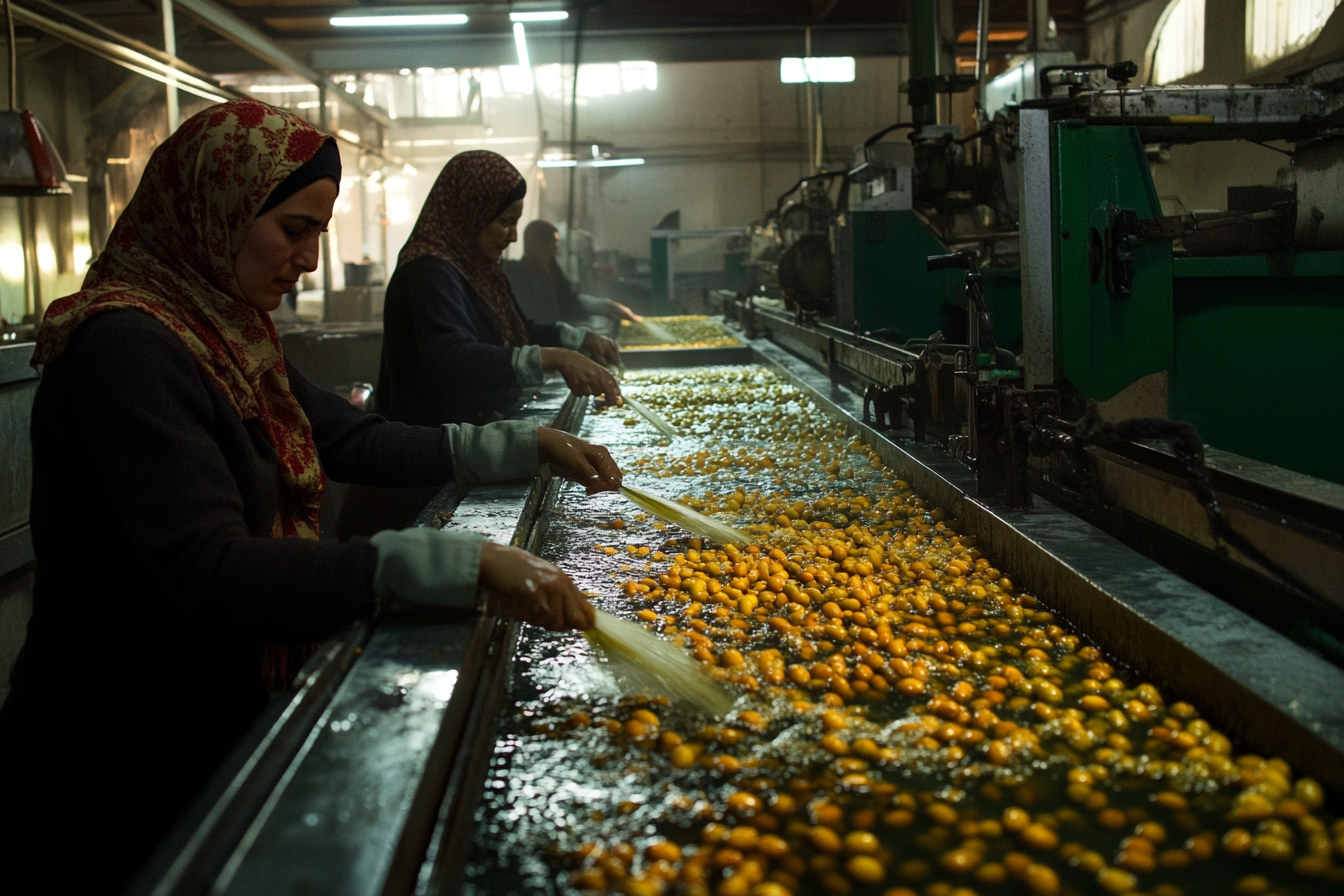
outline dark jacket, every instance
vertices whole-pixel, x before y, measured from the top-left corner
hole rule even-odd
[[[574,324],[582,322],[588,315],[582,305],[574,288],[555,259],[550,259],[545,267],[534,259],[526,258],[505,261],[505,272],[520,307],[527,316],[541,323],[564,322]]]
[[[512,349],[504,347],[497,325],[467,280],[447,260],[427,255],[397,267],[388,285],[384,305],[384,338],[380,372],[374,398],[379,413],[393,420],[424,425],[451,423],[483,424],[498,419],[517,404],[521,391],[512,367]],[[543,346],[560,346],[559,327],[526,320],[531,343]]]
[[[277,458],[256,420],[242,421],[175,336],[147,314],[129,310],[99,314],[79,327],[63,355],[45,368],[32,408],[33,472],[31,526],[37,563],[33,613],[0,720],[0,791],[6,816],[24,824],[0,840],[0,863],[7,886],[29,871],[72,892],[114,892],[145,858],[263,708],[266,696],[261,677],[263,643],[316,642],[372,607],[376,549],[364,538],[341,544],[269,537],[280,490]],[[452,479],[452,463],[441,431],[391,423],[358,410],[289,369],[291,388],[310,419],[322,466],[335,480],[421,486]]]

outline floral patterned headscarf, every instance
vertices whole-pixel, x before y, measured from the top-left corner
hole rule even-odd
[[[411,235],[398,256],[398,264],[403,265],[424,255],[432,255],[449,261],[469,282],[498,326],[505,348],[529,343],[527,329],[501,266],[489,260],[479,248],[480,232],[502,212],[505,202],[524,182],[522,176],[508,160],[493,151],[467,151],[454,157],[445,165],[430,191]]]
[[[148,314],[166,326],[183,344],[242,420],[259,419],[278,459],[283,488],[271,537],[318,538],[318,513],[325,485],[308,418],[291,391],[281,347],[270,317],[244,303],[234,264],[254,217],[274,188],[315,155],[329,137],[294,115],[252,100],[238,100],[208,108],[187,121],[153,153],[136,192],[115,225],[106,248],[89,271],[82,291],[53,302],[38,332],[33,365],[51,363],[61,355],[78,326],[94,314],[131,308]]]

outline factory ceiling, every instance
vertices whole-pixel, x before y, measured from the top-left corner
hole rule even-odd
[[[539,7],[535,2],[414,3],[341,0],[178,0],[176,7],[178,54],[196,66],[216,72],[266,68],[249,49],[250,36],[269,40],[316,68],[327,71],[392,69],[423,65],[464,67],[515,62],[509,10]],[[602,0],[596,3],[548,5],[570,10],[568,21],[527,26],[534,64],[572,59],[576,27],[582,19],[584,60],[601,62],[636,58],[662,62],[776,58],[806,53],[807,29],[811,30],[811,55],[873,56],[906,53],[907,0]],[[153,46],[162,46],[161,0],[19,0],[37,12],[57,6]],[[340,14],[373,14],[409,7],[467,13],[470,21],[462,26],[360,29],[332,27],[329,19]],[[995,0],[990,4],[992,51],[1003,55],[1020,44],[1026,36],[1027,0]],[[1065,45],[1080,52],[1086,0],[1049,0],[1049,9]],[[972,55],[978,0],[953,0],[954,26],[963,55]],[[221,28],[220,16],[200,14],[214,7],[248,28]]]

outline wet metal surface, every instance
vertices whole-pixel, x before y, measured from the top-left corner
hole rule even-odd
[[[321,893],[336,896],[380,893],[428,754],[457,689],[458,675],[473,628],[466,625],[384,624],[380,625],[306,743],[304,749],[250,829],[216,885],[216,891],[233,894]]]

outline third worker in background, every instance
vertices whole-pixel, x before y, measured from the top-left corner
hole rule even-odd
[[[606,316],[616,321],[627,320],[638,324],[643,318],[618,302],[578,293],[558,264],[559,236],[557,227],[549,221],[539,219],[527,224],[523,234],[523,259],[505,261],[505,271],[516,298],[525,315],[538,323],[549,324],[561,323],[580,324],[590,315]]]

